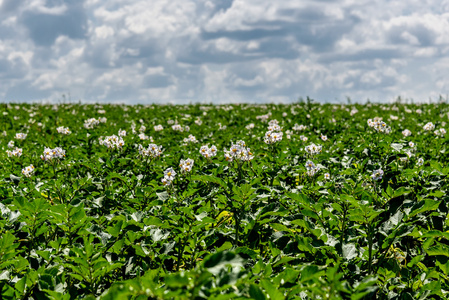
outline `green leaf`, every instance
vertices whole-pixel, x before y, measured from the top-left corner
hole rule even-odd
[[[238,267],[243,267],[243,261],[241,257],[233,252],[223,251],[224,252],[219,252],[206,257],[203,263],[204,268],[208,269],[208,271],[214,275],[217,275],[221,270],[227,266]]]
[[[251,284],[249,290],[249,294],[252,299],[259,300],[265,300],[266,298],[264,294],[260,288],[256,285],[255,284]]]
[[[417,204],[413,206],[412,210],[408,216],[410,218],[419,214],[427,211],[436,210],[439,206],[441,201],[438,201],[427,199],[426,200],[418,202]]]
[[[267,279],[263,279],[262,281],[261,279],[261,286],[263,287],[270,297],[270,300],[281,300],[285,299],[284,295]]]
[[[190,178],[193,180],[204,182],[211,182],[219,185],[225,189],[227,189],[227,185],[226,184],[223,180],[218,177],[207,175],[194,175]]]
[[[445,244],[443,244],[436,242],[438,243],[434,246],[430,247],[427,249],[425,249],[426,253],[431,256],[433,256],[440,255],[449,257],[449,246]]]
[[[157,196],[160,201],[164,201],[168,199],[169,199],[170,196],[168,192],[164,191],[165,192],[157,193],[156,194]]]

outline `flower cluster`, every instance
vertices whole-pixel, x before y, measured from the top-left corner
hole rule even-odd
[[[156,158],[160,156],[163,151],[162,150],[162,146],[159,146],[155,144],[150,144],[146,150],[142,145],[139,145],[139,154],[144,157]]]
[[[100,121],[94,118],[91,118],[84,121],[84,127],[87,129],[92,129],[100,123]]]
[[[59,147],[57,147],[53,149],[49,148],[44,148],[44,150],[43,155],[40,156],[42,160],[47,161],[55,159],[59,159],[65,157],[65,150]]]
[[[305,147],[305,151],[310,155],[316,155],[322,152],[322,146],[320,145],[316,145],[313,143],[308,146]]]
[[[198,142],[196,138],[196,137],[191,134],[188,137],[183,139],[184,143],[188,144],[189,143],[196,143]]]
[[[126,134],[128,133],[124,130],[120,129],[118,131],[118,136],[121,137],[128,135]]]
[[[375,117],[377,118],[372,119],[368,119],[367,123],[368,123],[369,126],[374,129],[378,132],[387,133],[387,134],[391,132],[391,128],[384,122],[383,122],[381,118]]]
[[[268,129],[270,131],[282,131],[282,129],[279,125],[279,122],[278,121],[274,119],[275,120],[270,120],[268,124],[269,124]]]
[[[241,161],[251,161],[254,157],[251,151],[250,152],[250,148],[246,147],[246,145],[244,141],[239,141],[235,144],[232,144],[228,152],[226,150],[224,155],[226,160],[227,161],[231,162],[235,159]]]
[[[434,133],[435,135],[440,136],[444,136],[446,134],[446,130],[443,128],[441,128],[434,131]]]
[[[107,136],[103,138],[100,137],[99,140],[99,144],[102,145],[106,146],[109,149],[122,149],[122,148],[125,144],[125,143],[123,139],[124,138],[114,135],[110,136]]]
[[[162,131],[163,130],[163,126],[161,125],[157,125],[155,126],[154,127],[154,131]]]
[[[8,148],[14,148],[14,141],[10,141],[7,145]]]
[[[68,127],[59,126],[61,127],[57,127],[56,129],[58,133],[66,135],[71,134],[71,132]]]
[[[171,167],[167,169],[166,169],[164,173],[164,177],[161,180],[163,184],[164,185],[166,186],[171,184],[175,177],[177,173]]]
[[[217,148],[214,145],[209,148],[207,145],[205,145],[201,147],[199,152],[200,152],[201,155],[206,158],[210,158],[216,156],[217,152]]]
[[[22,174],[26,177],[31,177],[34,173],[35,169],[33,165],[32,164],[28,166],[23,169],[22,170]]]
[[[307,161],[305,166],[307,171],[307,175],[311,177],[315,175],[319,170],[319,167],[315,165],[312,161]]]
[[[262,115],[256,116],[256,119],[258,119],[262,121],[263,122],[269,121],[268,120],[271,116],[271,112],[268,113],[264,115]]]
[[[435,125],[431,122],[429,122],[423,126],[423,129],[426,131],[433,131],[435,129]]]
[[[295,123],[295,124],[292,129],[292,130],[297,131],[301,131],[306,129],[307,127],[304,125],[299,125]]]
[[[20,140],[24,140],[27,136],[27,134],[23,133],[16,133],[15,138],[15,139]]]
[[[186,174],[184,173],[189,173],[192,169],[193,168],[194,160],[193,160],[189,158],[185,160],[181,159],[180,162],[181,173]]]
[[[184,131],[188,132],[190,129],[190,127],[188,126],[182,127],[182,126],[178,124],[174,124],[173,126],[172,124],[172,129],[175,131],[184,132]]]
[[[410,130],[406,129],[402,131],[403,136],[406,137],[410,136],[412,134]]]
[[[265,134],[264,138],[264,142],[267,144],[273,144],[277,142],[282,140],[283,134],[282,132],[267,131]]]
[[[139,140],[150,140],[152,142],[154,141],[152,137],[151,136],[147,136],[145,133],[141,133],[137,136],[141,139]]]
[[[244,127],[248,130],[253,129],[255,126],[255,124],[253,123],[251,123],[246,126]]]
[[[16,147],[14,150],[10,151],[11,150],[6,150],[6,152],[9,158],[10,157],[20,157],[22,154],[23,153],[22,148],[20,148]]]

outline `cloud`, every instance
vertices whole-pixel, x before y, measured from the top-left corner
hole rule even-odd
[[[446,57],[449,51],[449,0],[413,0],[405,2],[354,0],[288,1],[242,0],[155,0],[150,2],[142,0],[32,0],[18,1],[4,0],[0,2],[0,100],[57,100],[69,92],[73,100],[140,102],[224,102],[253,101],[262,102],[281,101],[288,102],[307,96],[323,101],[345,100],[347,96],[361,101],[367,99],[385,101],[401,96],[426,99],[448,94],[449,84],[445,75],[448,65]]]

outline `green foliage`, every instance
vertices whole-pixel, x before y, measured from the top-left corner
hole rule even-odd
[[[447,299],[449,270],[448,141],[443,131],[447,122],[449,106],[444,103],[425,105],[404,104],[320,105],[308,100],[290,105],[197,105],[175,106],[75,105],[2,105],[3,138],[0,165],[0,287],[2,299],[360,299]],[[240,140],[244,140],[254,159],[226,161],[224,153]],[[109,148],[99,142],[106,136],[117,135],[120,128],[127,131],[120,149]],[[267,145],[263,139],[270,123],[282,127],[283,139]],[[153,142],[140,134],[148,136],[164,149],[159,157],[142,157],[139,144],[146,148]],[[44,148],[65,149],[65,157],[49,161],[41,159]],[[217,146],[217,156],[203,157],[199,150],[202,145]],[[193,169],[188,173],[179,169],[180,159],[194,159]],[[106,117],[108,121],[89,128],[84,127],[85,119]],[[161,180],[170,166],[178,174],[165,186]],[[23,151],[20,157],[8,155],[10,140]],[[370,127],[366,120],[382,117],[386,127]],[[66,135],[56,132],[59,126],[69,127],[72,134]],[[312,143],[323,148],[315,153],[305,150]],[[427,122],[434,122],[436,132],[423,129]],[[29,165],[35,166],[29,177],[22,171]],[[25,140],[15,139],[15,133],[27,133]],[[176,131],[172,127],[176,122],[184,131]],[[189,133],[196,137],[197,143],[188,140]],[[153,127],[160,124],[165,128],[157,132]],[[412,131],[411,137],[401,132],[405,129]],[[380,179],[373,175],[380,170],[383,174]],[[311,161],[316,168],[305,164]]]

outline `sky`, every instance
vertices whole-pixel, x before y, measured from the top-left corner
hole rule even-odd
[[[266,0],[43,0],[0,0],[0,102],[70,101],[123,103],[236,103],[240,102],[265,103],[289,103],[308,97],[320,102],[346,102],[348,98],[355,102],[388,102],[399,98],[419,102],[447,98],[449,94],[449,0],[314,0],[271,1]]]

